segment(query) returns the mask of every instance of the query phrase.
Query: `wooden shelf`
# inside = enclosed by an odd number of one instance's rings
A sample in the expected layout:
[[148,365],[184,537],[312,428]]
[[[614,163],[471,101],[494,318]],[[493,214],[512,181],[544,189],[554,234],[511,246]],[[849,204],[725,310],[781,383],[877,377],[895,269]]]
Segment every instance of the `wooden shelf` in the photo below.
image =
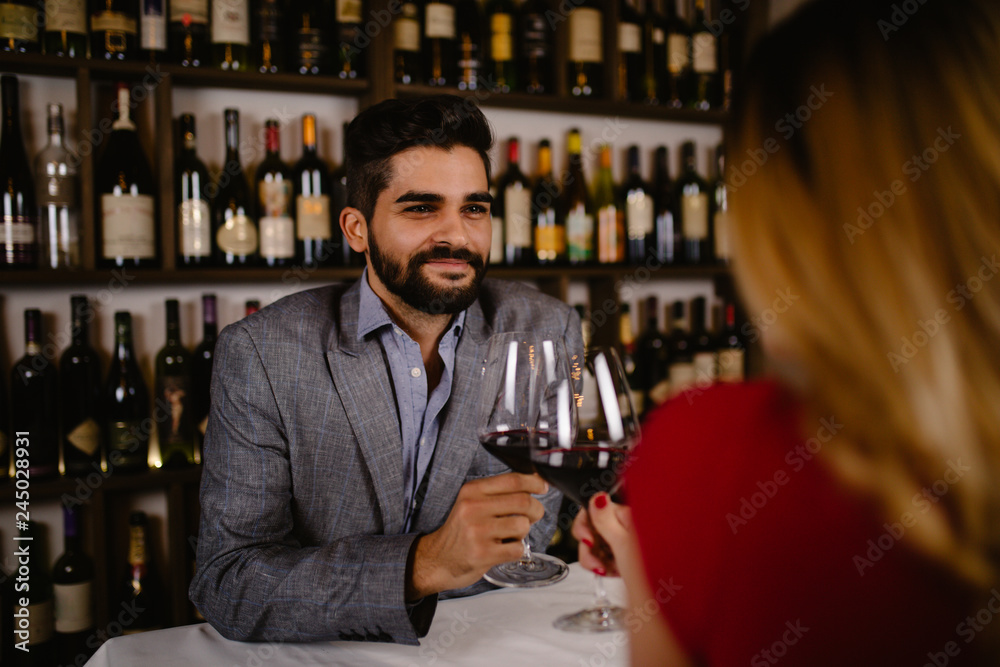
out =
[[[175,484],[196,484],[200,482],[201,466],[192,466],[187,468],[177,469],[151,469],[147,472],[125,473],[106,472],[100,473],[96,471],[86,475],[40,479],[31,481],[30,491],[32,499],[42,499],[61,498],[65,493],[74,496],[82,487],[89,490],[88,498],[99,489],[103,491],[127,491],[163,489]],[[0,501],[10,500],[15,498],[15,485],[12,480],[7,480],[0,488]]]

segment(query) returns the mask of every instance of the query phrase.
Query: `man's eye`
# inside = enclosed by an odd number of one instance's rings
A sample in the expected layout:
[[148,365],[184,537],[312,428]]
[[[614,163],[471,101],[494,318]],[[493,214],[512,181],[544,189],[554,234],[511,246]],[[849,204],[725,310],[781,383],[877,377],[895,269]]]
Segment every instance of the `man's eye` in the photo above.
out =
[[420,204],[422,205],[417,205],[406,208],[406,212],[421,213],[428,213],[433,211],[433,209],[430,205]]
[[482,205],[475,204],[467,207],[466,211],[471,214],[489,214],[489,209]]

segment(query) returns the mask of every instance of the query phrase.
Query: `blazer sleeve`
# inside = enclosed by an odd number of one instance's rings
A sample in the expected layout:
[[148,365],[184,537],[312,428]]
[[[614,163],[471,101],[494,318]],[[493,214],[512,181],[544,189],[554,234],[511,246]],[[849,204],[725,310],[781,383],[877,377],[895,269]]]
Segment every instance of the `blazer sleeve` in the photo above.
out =
[[292,513],[293,495],[286,432],[264,364],[246,325],[238,324],[224,329],[217,344],[211,384],[212,402],[204,446],[200,534],[197,547],[197,571],[190,587],[190,598],[211,625],[227,638],[245,641],[373,640],[415,645],[427,631],[438,599],[433,595],[408,608],[404,600],[407,563],[416,535],[360,535],[335,540],[324,546],[305,546],[296,538]]

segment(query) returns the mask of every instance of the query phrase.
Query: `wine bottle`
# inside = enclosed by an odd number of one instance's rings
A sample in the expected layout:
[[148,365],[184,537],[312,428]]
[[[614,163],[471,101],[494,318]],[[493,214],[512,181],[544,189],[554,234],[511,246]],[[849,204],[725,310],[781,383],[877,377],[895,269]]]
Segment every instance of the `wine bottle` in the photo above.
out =
[[488,0],[486,7],[489,40],[486,76],[491,88],[494,92],[509,92],[518,90],[518,75],[515,58],[514,35],[516,8],[512,0]]
[[258,235],[253,212],[250,190],[241,165],[239,153],[239,114],[237,109],[225,109],[226,136],[226,154],[225,167],[219,178],[217,191],[213,201],[213,228],[215,232],[216,249],[219,256],[218,263],[228,265],[249,265],[255,262],[258,249]]
[[652,189],[641,177],[639,147],[634,145],[629,147],[627,155],[628,167],[628,176],[622,188],[623,192],[621,198],[625,203],[626,255],[629,262],[638,265],[650,259],[656,259],[657,245],[655,218],[656,209]]
[[427,84],[434,86],[456,85],[456,27],[455,6],[452,0],[428,0],[424,6],[422,52],[425,58],[424,71]]
[[42,265],[48,268],[78,268],[80,264],[79,239],[79,215],[76,190],[77,171],[76,166],[64,144],[64,130],[62,108],[61,104],[48,104],[48,144],[35,158],[35,180],[40,211],[40,254],[42,258]]
[[158,239],[156,217],[155,187],[148,161],[139,143],[134,122],[130,119],[130,96],[128,86],[119,83],[117,98],[118,117],[112,126],[112,131],[96,169],[97,246],[99,254],[98,264],[103,267],[125,266],[145,268],[158,266]]
[[126,569],[119,602],[116,608],[135,610],[137,615],[125,630],[125,634],[130,634],[158,629],[162,627],[166,603],[156,569],[153,563],[153,553],[149,530],[149,521],[145,512],[138,511],[131,514],[129,520],[129,542]]
[[656,258],[663,264],[672,264],[680,261],[680,254],[683,241],[679,223],[675,214],[673,186],[669,176],[668,153],[666,146],[659,146],[654,153],[654,169],[653,194],[655,209],[654,223],[656,244],[655,251]]
[[209,200],[206,191],[210,183],[207,169],[196,153],[196,136],[195,119],[192,114],[183,114],[179,121],[181,137],[183,144],[175,164],[175,207],[177,219],[177,235],[178,243],[177,262],[178,266],[207,266],[212,260],[212,224]]
[[725,146],[721,144],[716,148],[715,157],[715,178],[712,188],[712,224],[714,235],[714,253],[716,261],[728,265],[732,259],[731,235],[732,231],[728,202],[728,190],[725,180]]
[[46,0],[45,5],[45,25],[43,37],[43,49],[46,54],[74,58],[87,58],[88,38],[86,3],[82,0]]
[[569,26],[568,81],[571,93],[575,96],[600,97],[603,95],[603,25],[604,17],[598,0],[583,0],[570,10],[568,22]]
[[135,5],[125,0],[99,0],[91,14],[90,23],[90,50],[92,59],[125,60],[138,58],[137,16]]
[[689,96],[687,90],[690,79],[691,66],[690,53],[690,31],[685,21],[678,15],[675,0],[666,0],[666,15],[665,22],[667,37],[666,69],[661,89],[661,100],[667,105],[673,108],[682,108]]
[[612,173],[612,150],[610,144],[602,144],[600,151],[600,166],[594,183],[594,205],[597,211],[597,262],[604,264],[622,263],[625,258],[625,242],[624,211],[618,200]]
[[148,441],[150,434],[150,407],[148,390],[139,368],[133,347],[131,314],[126,311],[117,311],[115,315],[115,346],[106,384],[104,414],[107,421],[107,433],[108,443],[107,462],[109,471],[135,472],[148,470]]
[[670,314],[670,361],[669,374],[670,396],[675,396],[694,385],[696,378],[693,356],[692,344],[686,319],[686,304],[682,301],[675,301]]
[[693,93],[689,106],[699,110],[708,110],[717,105],[716,98],[719,85],[718,58],[716,37],[708,28],[709,23],[707,19],[705,7],[705,0],[695,0],[695,9],[692,23],[694,27],[691,38],[692,69],[694,76],[694,86]]
[[660,330],[658,324],[658,304],[656,296],[651,296],[646,299],[645,315],[646,319],[645,328],[637,344],[640,369],[639,383],[643,394],[643,411],[647,412],[669,398],[669,361],[670,341]]
[[365,68],[365,49],[361,47],[364,43],[363,6],[363,0],[335,0],[335,17],[336,21],[335,40],[337,53],[336,64],[337,76],[342,79],[353,79],[364,76]]
[[618,67],[619,99],[633,101],[644,101],[646,93],[645,82],[645,62],[644,51],[652,52],[649,48],[644,49],[644,20],[636,6],[636,0],[621,0],[618,28]]
[[26,154],[20,120],[19,88],[17,76],[4,74],[0,78],[0,93],[3,109],[3,126],[0,135],[0,184],[3,208],[0,230],[0,268],[35,268],[38,263],[38,245],[36,235],[38,213],[36,203],[36,191]]
[[683,238],[683,258],[685,262],[693,264],[712,262],[712,241],[709,192],[707,184],[696,171],[695,143],[689,141],[682,144],[682,173],[675,183],[676,203],[675,211],[679,216],[679,224]]
[[67,476],[81,476],[101,470],[101,450],[103,417],[101,413],[103,398],[100,363],[97,353],[89,344],[89,322],[93,320],[95,315],[89,304],[86,296],[80,294],[71,296],[71,344],[63,353],[60,359],[60,370],[59,399],[62,431],[62,449],[64,472]]
[[20,53],[36,53],[40,52],[39,35],[39,27],[43,25],[40,9],[42,3],[37,3],[31,0],[4,0],[0,5],[0,51]]
[[155,413],[162,465],[167,468],[188,466],[195,462],[195,426],[190,409],[192,388],[191,383],[191,356],[180,340],[179,305],[177,299],[167,299],[166,304],[166,343],[159,351],[155,360]]
[[231,71],[246,71],[248,67],[248,55],[250,39],[250,9],[248,0],[211,0],[211,46],[214,65],[218,68]]
[[[40,525],[34,521],[27,521],[27,528],[17,537],[25,539],[20,545],[29,544],[26,581],[21,581],[15,589],[14,617],[31,619],[26,628],[19,625],[18,629],[27,631],[28,635],[24,652],[15,650],[15,664],[42,665],[56,665],[56,648],[54,624],[54,605],[53,584],[48,562],[45,535]],[[14,642],[13,637],[9,637],[4,642]],[[18,642],[24,641],[19,635]]]
[[165,5],[166,0],[140,0],[140,47],[144,59],[151,62],[164,60],[167,49],[167,15]]
[[422,81],[421,44],[421,38],[420,9],[417,3],[411,1],[402,3],[400,12],[393,22],[394,58],[393,66],[395,83],[412,84]]
[[479,86],[480,78],[484,76],[485,65],[484,61],[483,22],[478,0],[458,0],[456,8],[456,19],[458,62],[457,87],[461,90],[476,90]]
[[248,317],[252,315],[260,310],[260,304],[259,300],[252,299],[254,300],[247,300],[245,303],[245,316]]
[[25,337],[25,355],[15,363],[10,376],[11,428],[12,434],[26,433],[30,441],[30,465],[28,469],[31,479],[58,474],[59,448],[57,421],[57,376],[54,360],[42,354],[43,337],[41,312],[37,309],[28,309],[24,311]]
[[284,35],[286,30],[285,25],[285,4],[279,0],[261,0],[253,9],[251,25],[253,39],[251,43],[252,52],[251,57],[252,67],[258,72],[268,74],[277,73],[285,71],[285,56]]
[[317,0],[313,2],[301,3],[293,16],[294,52],[291,69],[302,74],[327,75],[332,72],[332,55],[330,46],[331,38],[330,30],[332,19],[331,0]]
[[565,224],[567,240],[567,258],[571,264],[588,263],[594,259],[594,216],[591,199],[584,176],[581,153],[581,137],[578,129],[570,129],[567,144],[569,168],[562,187],[562,202],[561,210],[565,216]]
[[280,158],[280,137],[278,120],[269,119],[265,121],[266,143],[266,157],[257,168],[255,179],[257,194],[257,204],[259,212],[260,254],[266,264],[272,267],[283,267],[291,264],[294,259],[296,241],[295,222],[291,214],[293,181],[290,170]]
[[723,329],[719,337],[718,358],[719,380],[723,382],[742,382],[746,376],[746,343],[737,326],[736,303],[729,302],[724,305],[724,318]]
[[187,67],[199,67],[208,65],[210,56],[209,17],[209,9],[208,0],[170,0],[169,5],[168,41],[171,62]]
[[644,407],[644,399],[640,377],[641,371],[639,365],[635,338],[632,323],[631,306],[627,303],[622,303],[620,307],[619,322],[619,339],[622,365],[625,372],[625,376],[633,406],[637,414],[642,414]]
[[534,244],[536,261],[542,265],[561,263],[566,260],[566,233],[565,222],[559,214],[557,206],[560,196],[558,185],[552,174],[552,152],[549,140],[543,140],[539,143],[538,154],[538,175],[531,196],[531,212],[534,230]]
[[521,89],[528,94],[544,94],[553,92],[553,38],[554,32],[550,27],[547,15],[549,8],[546,0],[524,0],[519,7],[517,17],[517,43]]
[[638,98],[643,103],[655,105],[661,103],[661,82],[665,76],[667,57],[667,51],[665,19],[659,9],[659,5],[662,0],[646,0],[646,6],[643,25],[643,43],[649,46],[644,49],[642,65],[643,71],[640,94]]
[[696,386],[703,388],[717,381],[718,377],[718,367],[717,346],[706,325],[706,299],[702,295],[693,299],[690,306],[690,337]]
[[303,149],[302,156],[294,166],[293,173],[296,219],[296,256],[304,266],[319,266],[328,262],[333,263],[344,260],[343,256],[335,256],[332,247],[333,228],[331,222],[331,180],[325,165],[317,155],[317,135],[315,114],[305,114],[302,119],[302,133]]
[[202,340],[195,349],[192,356],[191,373],[192,380],[190,409],[192,421],[195,425],[195,434],[199,444],[203,442],[206,429],[211,400],[210,387],[214,354],[218,330],[216,308],[216,295],[205,293],[202,297],[203,313],[203,335]]
[[498,215],[502,216],[504,228],[504,253],[505,263],[509,266],[530,264],[532,256],[531,186],[528,180],[521,171],[519,164],[520,157],[519,140],[513,136],[508,143],[508,169],[500,181],[497,188],[501,198],[502,208]]
[[59,665],[77,665],[80,657],[89,658],[94,650],[87,644],[95,629],[94,600],[93,590],[95,573],[93,560],[84,552],[81,537],[81,522],[77,508],[63,506],[64,526],[64,543],[63,552],[57,559],[52,571],[54,599],[54,626]]

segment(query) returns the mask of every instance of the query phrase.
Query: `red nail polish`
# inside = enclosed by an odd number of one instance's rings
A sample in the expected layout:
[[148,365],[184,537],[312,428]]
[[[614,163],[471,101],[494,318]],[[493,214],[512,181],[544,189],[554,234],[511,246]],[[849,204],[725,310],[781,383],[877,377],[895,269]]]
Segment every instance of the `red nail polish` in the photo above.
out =
[[594,547],[594,543],[590,540],[585,538],[582,539],[583,544],[592,549]]
[[597,509],[602,509],[607,506],[608,500],[608,495],[603,493],[598,495],[595,499],[595,505]]
[[598,567],[592,570],[594,574],[602,577],[606,576],[607,573],[605,569],[601,567]]

